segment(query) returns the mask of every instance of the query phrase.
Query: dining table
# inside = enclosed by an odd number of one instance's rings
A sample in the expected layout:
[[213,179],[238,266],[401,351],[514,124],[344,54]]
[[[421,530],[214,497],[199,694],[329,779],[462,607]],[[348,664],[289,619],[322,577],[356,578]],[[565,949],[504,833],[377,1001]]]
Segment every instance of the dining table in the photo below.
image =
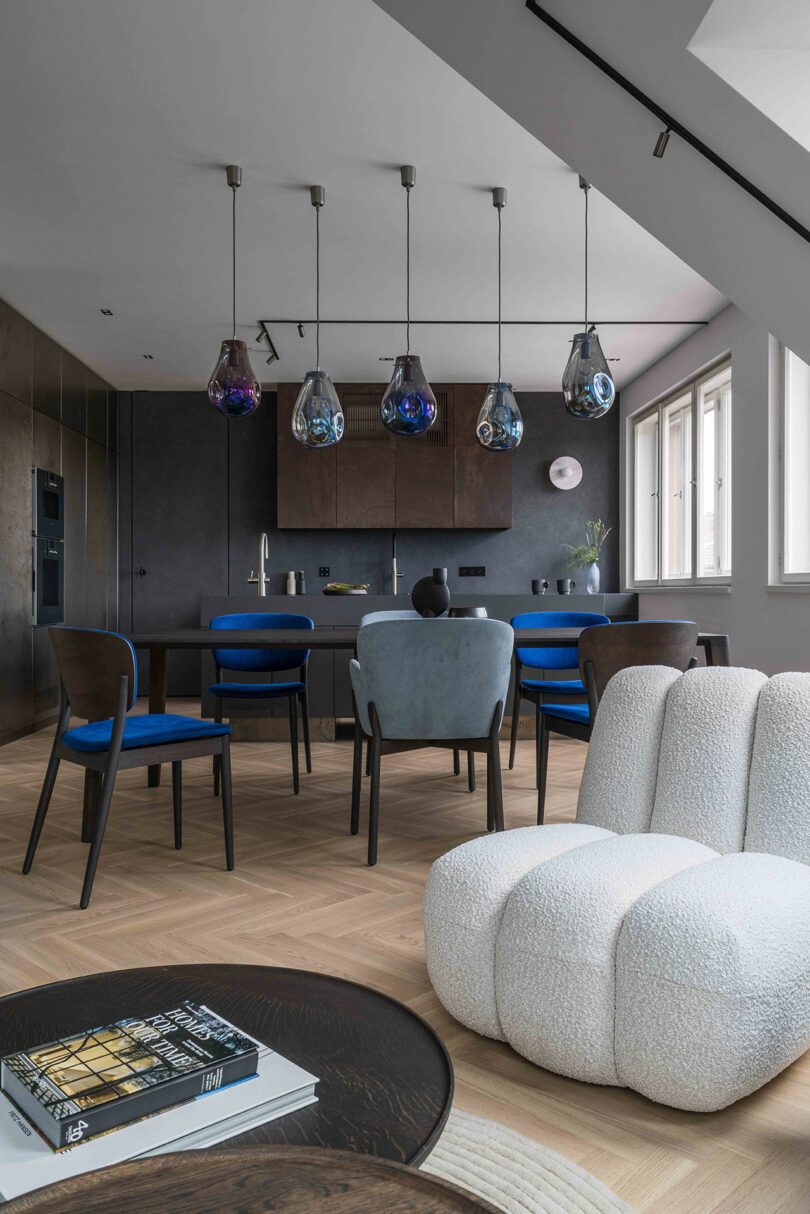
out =
[[[167,656],[169,650],[208,650],[225,647],[229,649],[248,648],[331,650],[355,651],[359,626],[316,626],[312,629],[244,629],[224,630],[198,627],[135,632],[128,635],[135,650],[147,651],[149,655],[149,713],[164,713],[166,709],[167,689]],[[562,627],[552,628],[531,627],[514,629],[514,648],[550,648],[576,644],[583,629],[578,627]],[[727,634],[699,632],[697,644],[704,650],[707,665],[730,665],[729,638]],[[148,767],[148,784],[152,787],[160,785],[161,771],[159,764]]]

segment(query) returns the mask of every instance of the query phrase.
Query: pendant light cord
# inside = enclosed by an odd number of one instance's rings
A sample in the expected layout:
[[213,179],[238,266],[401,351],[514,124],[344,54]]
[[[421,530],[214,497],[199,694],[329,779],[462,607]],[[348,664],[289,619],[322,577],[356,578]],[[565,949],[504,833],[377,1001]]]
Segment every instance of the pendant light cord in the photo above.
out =
[[410,355],[410,188],[406,188],[406,353]]
[[589,194],[589,189],[587,186],[584,191],[585,197],[585,320],[584,329],[587,334],[588,328],[588,216]]
[[502,372],[501,368],[502,362],[502,338],[501,334],[502,312],[501,302],[502,297],[502,211],[498,206],[498,381],[500,382],[502,378]]
[[236,340],[236,188],[232,186],[232,314],[233,330],[232,339]]
[[320,206],[316,206],[315,210],[316,214],[316,370],[320,371],[320,232],[319,228],[320,222]]

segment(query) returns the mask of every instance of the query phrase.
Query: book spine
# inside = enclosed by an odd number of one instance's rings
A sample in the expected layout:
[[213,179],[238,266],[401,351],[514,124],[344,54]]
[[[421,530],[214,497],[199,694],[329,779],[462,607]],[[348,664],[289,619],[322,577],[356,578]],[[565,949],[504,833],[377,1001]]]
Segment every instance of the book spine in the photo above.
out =
[[58,1148],[76,1145],[91,1137],[216,1090],[256,1074],[258,1067],[258,1051],[254,1050],[199,1069],[192,1073],[117,1099],[70,1117],[60,1122]]

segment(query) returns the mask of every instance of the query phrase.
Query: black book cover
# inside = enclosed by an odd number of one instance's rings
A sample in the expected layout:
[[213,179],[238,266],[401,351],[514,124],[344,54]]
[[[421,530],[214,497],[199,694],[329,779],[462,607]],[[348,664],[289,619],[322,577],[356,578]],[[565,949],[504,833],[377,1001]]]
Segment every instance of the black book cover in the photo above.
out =
[[56,1148],[74,1145],[98,1134],[256,1074],[258,1065],[258,1044],[202,1005],[186,1001],[169,1011],[142,1018],[133,1017],[4,1057],[0,1074],[0,1086]]

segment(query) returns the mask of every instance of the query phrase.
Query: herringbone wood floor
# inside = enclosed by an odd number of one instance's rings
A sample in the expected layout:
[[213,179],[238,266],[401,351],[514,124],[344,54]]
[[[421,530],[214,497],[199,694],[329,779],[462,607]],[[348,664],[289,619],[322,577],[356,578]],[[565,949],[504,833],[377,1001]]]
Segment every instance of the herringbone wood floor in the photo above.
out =
[[[172,848],[170,779],[166,768],[161,789],[147,789],[143,770],[120,776],[90,909],[76,909],[87,848],[80,842],[81,770],[63,764],[32,874],[23,879],[20,868],[50,744],[51,731],[43,731],[0,749],[0,824],[4,883],[0,896],[0,955],[3,992],[84,973],[160,963],[220,961],[287,965],[324,971],[373,986],[408,1004],[438,1028],[454,1058],[458,1107],[511,1126],[581,1164],[645,1214],[799,1214],[810,1209],[810,1054],[759,1092],[718,1115],[694,1115],[666,1109],[625,1090],[581,1084],[536,1068],[502,1044],[482,1039],[461,1027],[443,1011],[429,985],[423,957],[420,906],[427,869],[434,858],[485,827],[483,761],[476,795],[467,793],[465,776],[453,778],[449,752],[426,751],[383,759],[380,864],[372,871],[364,863],[365,838],[348,834],[351,743],[317,743],[312,776],[303,775],[301,795],[292,796],[288,747],[278,743],[245,743],[233,747],[237,871],[225,872],[219,805],[211,794],[210,761],[190,762],[184,774],[184,849]],[[552,740],[548,818],[554,822],[572,818],[585,747],[576,741]],[[506,827],[529,825],[534,818],[533,742],[520,742],[517,769],[504,773]],[[174,704],[173,711],[195,712],[194,704]]]

